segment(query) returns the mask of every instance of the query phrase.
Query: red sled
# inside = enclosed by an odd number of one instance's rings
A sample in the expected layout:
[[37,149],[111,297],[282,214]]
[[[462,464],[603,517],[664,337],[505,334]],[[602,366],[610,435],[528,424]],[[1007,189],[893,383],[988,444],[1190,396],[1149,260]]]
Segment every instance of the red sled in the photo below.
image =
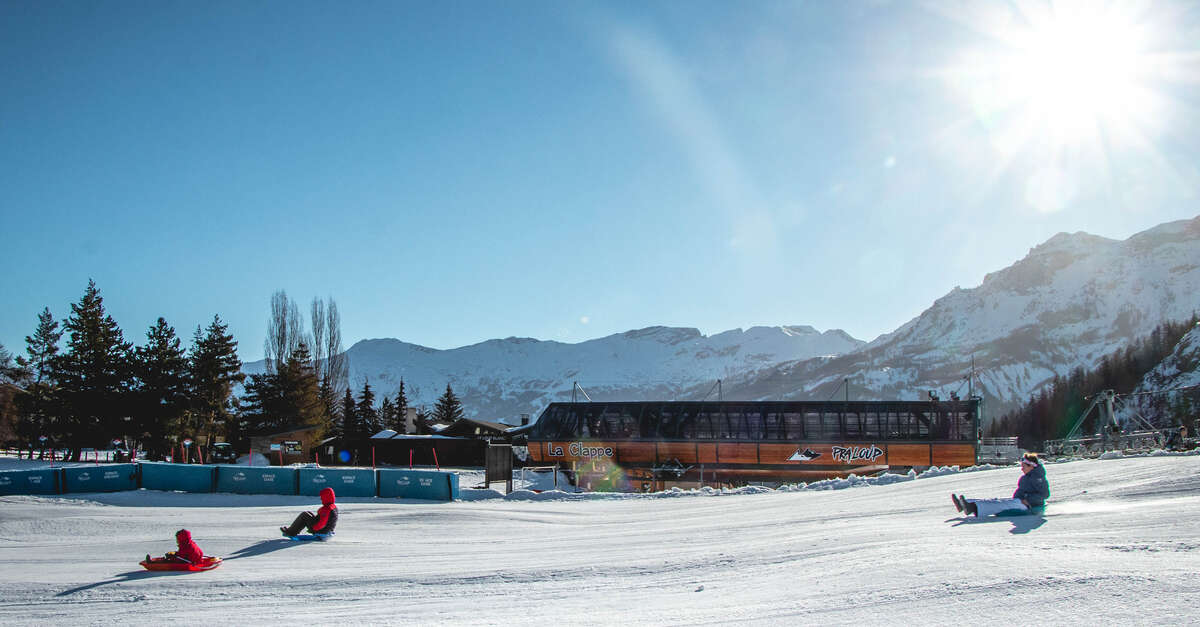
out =
[[159,557],[153,558],[139,562],[146,570],[153,571],[205,571],[213,569],[219,566],[222,562],[222,558],[214,556],[206,556],[198,563],[189,563],[172,560],[165,557]]

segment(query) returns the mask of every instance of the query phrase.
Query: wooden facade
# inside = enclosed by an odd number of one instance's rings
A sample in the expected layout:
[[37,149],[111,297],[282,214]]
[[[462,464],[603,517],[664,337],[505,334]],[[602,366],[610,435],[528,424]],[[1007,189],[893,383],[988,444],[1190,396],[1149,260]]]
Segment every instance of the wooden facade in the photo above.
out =
[[595,483],[622,490],[662,489],[670,486],[739,485],[752,482],[779,483],[940,466],[973,466],[978,452],[979,399],[946,401],[764,402],[626,402],[552,403],[533,424],[512,431],[528,445],[530,463],[558,465],[576,470],[582,484]]

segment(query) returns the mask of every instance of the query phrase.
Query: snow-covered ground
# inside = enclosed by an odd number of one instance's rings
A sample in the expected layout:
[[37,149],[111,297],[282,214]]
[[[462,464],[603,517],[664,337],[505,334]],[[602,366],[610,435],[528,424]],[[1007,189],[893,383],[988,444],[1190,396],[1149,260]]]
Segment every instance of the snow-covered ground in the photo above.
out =
[[[345,498],[336,539],[327,543],[296,543],[277,537],[276,528],[316,501],[308,497],[133,492],[55,497],[0,496],[0,624],[90,623],[179,624],[329,623],[480,624],[1035,624],[1040,623],[1193,624],[1200,583],[1200,455],[1161,455],[1049,464],[1052,500],[1046,516],[986,520],[964,519],[949,504],[951,491],[974,497],[1010,495],[1020,471],[1013,467],[858,482],[827,482],[802,489],[678,492],[649,495],[574,495],[470,491],[470,500],[448,503]],[[145,572],[135,563],[146,554],[173,549],[173,532],[188,527],[204,551],[227,558],[216,571],[186,574]]]

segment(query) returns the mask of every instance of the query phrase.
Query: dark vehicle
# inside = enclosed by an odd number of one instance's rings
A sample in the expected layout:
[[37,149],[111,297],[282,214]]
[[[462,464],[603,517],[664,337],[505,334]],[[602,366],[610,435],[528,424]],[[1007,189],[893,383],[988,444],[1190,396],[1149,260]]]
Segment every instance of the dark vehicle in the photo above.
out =
[[231,444],[222,442],[214,444],[210,453],[210,462],[216,464],[229,464],[236,463],[237,457],[237,453]]

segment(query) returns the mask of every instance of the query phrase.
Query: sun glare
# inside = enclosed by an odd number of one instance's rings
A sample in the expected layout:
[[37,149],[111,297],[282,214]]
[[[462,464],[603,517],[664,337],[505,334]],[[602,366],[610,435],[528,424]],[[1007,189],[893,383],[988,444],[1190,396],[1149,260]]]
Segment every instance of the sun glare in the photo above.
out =
[[1055,137],[1060,144],[1089,141],[1104,131],[1131,132],[1155,122],[1155,95],[1150,86],[1152,30],[1144,15],[1120,10],[1128,5],[1107,6],[1102,2],[1040,4],[1040,10],[1018,10],[1006,20],[991,21],[989,26],[977,28],[989,36],[981,47],[964,51],[959,63],[949,72],[957,86],[972,103],[974,111],[989,124],[1008,126],[1008,136],[996,138],[1000,146],[1019,144],[1030,138]]
[[[1111,181],[1114,159],[1127,161],[1135,154],[1159,160],[1157,143],[1171,123],[1173,104],[1168,88],[1175,63],[1184,58],[1164,49],[1160,29],[1172,27],[1163,14],[1149,11],[1145,3],[1049,1],[987,6],[976,13],[951,15],[981,36],[977,44],[961,50],[942,75],[970,107],[969,124],[948,127],[983,129],[993,151],[985,181],[999,181],[1001,174],[1014,168],[1026,177],[1026,201],[1040,211],[1056,211],[1071,204],[1080,190]],[[971,142],[963,151],[977,148],[977,137],[963,136]]]
[[1125,123],[1146,112],[1140,108],[1139,58],[1142,53],[1139,27],[1112,14],[1055,13],[1045,23],[1037,24],[1020,34],[1008,64],[1007,72],[1013,103],[1023,102],[1029,113],[1068,138],[1076,138],[1102,124]]

